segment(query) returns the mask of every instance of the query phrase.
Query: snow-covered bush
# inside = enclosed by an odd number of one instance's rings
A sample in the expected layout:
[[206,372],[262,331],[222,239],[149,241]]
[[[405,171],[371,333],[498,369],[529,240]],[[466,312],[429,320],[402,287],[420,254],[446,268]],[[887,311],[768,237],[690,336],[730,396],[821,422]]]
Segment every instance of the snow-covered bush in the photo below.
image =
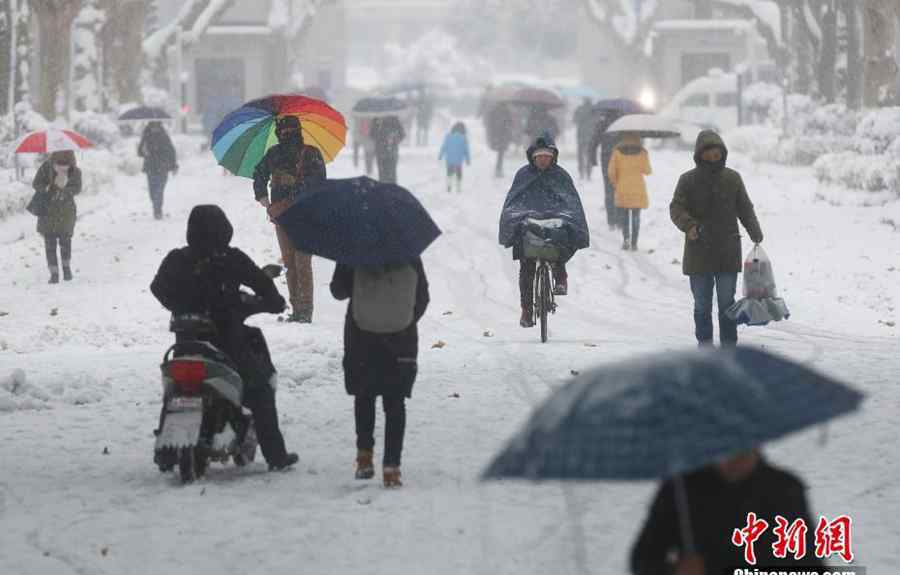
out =
[[873,192],[897,190],[898,182],[898,170],[900,162],[888,155],[864,155],[854,152],[841,152],[843,153],[825,154],[814,163],[814,173],[818,180],[824,183],[839,185],[854,189],[864,190]]
[[72,126],[75,131],[84,136],[97,146],[107,148],[112,148],[118,144],[121,138],[119,127],[115,119],[111,115],[92,112],[77,112],[73,116]]

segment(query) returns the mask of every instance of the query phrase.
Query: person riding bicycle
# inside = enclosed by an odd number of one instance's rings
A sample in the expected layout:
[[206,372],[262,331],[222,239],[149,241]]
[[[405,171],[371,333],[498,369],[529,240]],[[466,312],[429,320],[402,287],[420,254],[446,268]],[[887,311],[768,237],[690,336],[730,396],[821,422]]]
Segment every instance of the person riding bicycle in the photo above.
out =
[[519,283],[522,312],[520,322],[521,327],[534,327],[533,287],[537,261],[524,258],[522,243],[529,220],[551,219],[560,221],[566,233],[561,251],[566,255],[558,261],[553,263],[555,286],[554,295],[567,295],[568,289],[566,263],[574,252],[589,246],[589,230],[579,195],[571,176],[558,163],[559,151],[552,136],[545,133],[537,138],[525,153],[529,163],[517,172],[504,204],[500,221],[499,240],[501,245],[513,248],[513,259],[520,261]]
[[197,205],[190,213],[187,228],[187,246],[173,250],[165,257],[150,287],[153,294],[164,307],[175,314],[207,314],[216,326],[213,342],[234,364],[247,385],[243,402],[253,412],[255,429],[260,448],[271,470],[288,468],[299,460],[296,453],[288,453],[279,427],[273,382],[275,372],[262,332],[257,328],[245,326],[242,319],[236,317],[235,309],[241,305],[240,286],[247,286],[261,299],[267,311],[279,314],[286,306],[273,281],[241,250],[229,246],[234,231],[224,212],[217,205]]

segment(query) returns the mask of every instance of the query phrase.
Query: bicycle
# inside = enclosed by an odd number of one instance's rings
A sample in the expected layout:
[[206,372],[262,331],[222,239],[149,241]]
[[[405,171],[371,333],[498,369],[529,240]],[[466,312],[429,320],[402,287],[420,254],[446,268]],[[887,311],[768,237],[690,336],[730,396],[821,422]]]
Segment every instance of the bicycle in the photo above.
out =
[[526,230],[523,240],[523,254],[526,259],[535,260],[535,274],[533,284],[533,310],[534,316],[540,324],[541,342],[546,343],[549,338],[549,314],[555,314],[557,308],[554,293],[555,289],[554,278],[552,271],[553,263],[560,261],[563,249],[559,244],[545,236],[552,235],[552,230],[560,229],[564,225],[562,220],[556,219],[543,220],[528,219],[526,223]]

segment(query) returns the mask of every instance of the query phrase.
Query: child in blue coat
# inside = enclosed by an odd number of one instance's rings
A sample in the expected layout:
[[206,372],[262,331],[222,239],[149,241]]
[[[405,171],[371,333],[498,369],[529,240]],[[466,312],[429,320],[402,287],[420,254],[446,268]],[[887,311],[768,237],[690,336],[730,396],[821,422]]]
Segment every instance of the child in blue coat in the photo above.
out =
[[447,187],[448,193],[452,192],[452,184],[455,176],[457,183],[457,192],[461,193],[461,186],[463,170],[463,163],[470,164],[470,157],[465,125],[461,122],[457,122],[445,138],[441,148],[438,160],[445,160],[447,168]]

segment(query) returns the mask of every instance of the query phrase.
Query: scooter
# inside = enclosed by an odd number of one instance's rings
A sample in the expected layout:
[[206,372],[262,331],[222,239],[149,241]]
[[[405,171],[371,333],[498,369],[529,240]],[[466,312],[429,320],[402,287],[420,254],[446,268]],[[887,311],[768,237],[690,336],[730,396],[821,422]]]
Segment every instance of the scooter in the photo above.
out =
[[[166,351],[161,366],[163,394],[163,407],[156,435],[154,461],[162,472],[172,471],[177,465],[182,483],[189,483],[204,475],[211,461],[227,464],[230,459],[239,467],[254,461],[258,445],[251,412],[243,406],[245,383],[233,361],[212,342],[216,340],[216,324],[205,314],[173,314],[169,330],[176,334],[176,343]],[[234,312],[241,324],[252,315],[267,312],[261,298],[241,291],[239,304]],[[281,272],[280,266],[266,266],[263,271],[272,278]]]

